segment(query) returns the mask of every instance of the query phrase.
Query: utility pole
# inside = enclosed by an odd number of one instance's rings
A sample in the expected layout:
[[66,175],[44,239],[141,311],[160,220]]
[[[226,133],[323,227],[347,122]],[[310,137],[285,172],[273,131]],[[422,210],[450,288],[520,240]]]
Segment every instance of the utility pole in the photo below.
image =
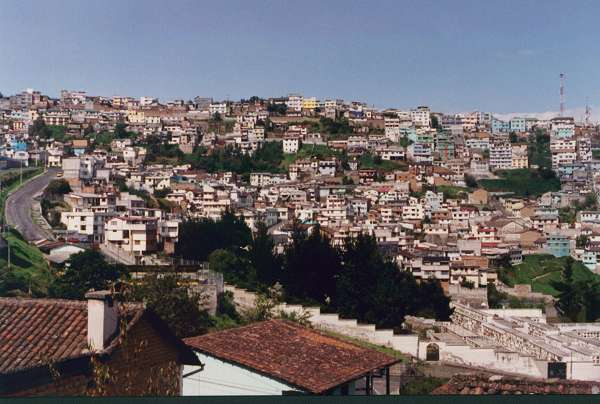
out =
[[5,240],[7,242],[8,250],[7,265],[8,263],[8,271],[12,270],[11,269],[11,250],[10,243]]
[[20,185],[22,185],[23,179],[23,160],[20,160]]

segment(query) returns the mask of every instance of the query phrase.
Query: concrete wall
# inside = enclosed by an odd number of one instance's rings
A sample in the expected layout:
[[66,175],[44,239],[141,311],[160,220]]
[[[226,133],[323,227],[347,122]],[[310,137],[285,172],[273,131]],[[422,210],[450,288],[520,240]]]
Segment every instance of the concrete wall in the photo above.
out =
[[448,343],[440,341],[421,341],[419,344],[419,359],[426,360],[427,345],[435,344],[439,347],[440,361],[455,364],[486,369],[490,371],[499,371],[509,373],[526,375],[532,377],[543,378],[547,378],[547,363],[528,356],[522,356],[515,352],[507,352],[497,351],[493,348],[478,348],[463,344]]
[[524,285],[518,284],[511,288],[501,284],[497,285],[497,289],[502,292],[506,293],[517,298],[526,299],[534,301],[553,302],[554,298],[550,295],[543,294],[538,292],[531,292],[531,285]]
[[[384,346],[412,356],[417,356],[418,344],[418,336],[413,334],[407,335],[394,335],[393,330],[377,329],[374,324],[359,324],[356,319],[340,319],[338,314],[321,313],[320,308],[314,307],[305,307],[298,305],[289,305],[284,303],[276,308],[275,311],[283,311],[288,314],[295,313],[300,314],[307,313],[309,321],[314,327],[338,333],[350,337],[374,344]],[[256,295],[249,291],[237,288],[227,284],[224,289],[233,293],[235,303],[242,308],[250,308],[254,306]]]
[[600,373],[600,365],[588,362],[583,363],[581,362],[567,362],[567,372],[568,378],[577,380],[598,381],[598,376]]

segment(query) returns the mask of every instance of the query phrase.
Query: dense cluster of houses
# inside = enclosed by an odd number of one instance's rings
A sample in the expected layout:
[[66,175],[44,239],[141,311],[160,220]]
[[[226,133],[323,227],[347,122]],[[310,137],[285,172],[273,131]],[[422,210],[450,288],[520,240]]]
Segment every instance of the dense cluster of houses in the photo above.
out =
[[[337,246],[348,237],[364,232],[374,235],[385,254],[418,278],[437,278],[449,285],[468,281],[479,287],[496,278],[492,263],[505,255],[514,263],[520,263],[523,254],[545,252],[558,256],[573,255],[595,271],[600,247],[600,212],[579,211],[573,224],[561,221],[559,211],[597,192],[599,162],[592,159],[593,128],[577,125],[572,118],[559,117],[548,121],[516,117],[504,123],[488,113],[446,114],[432,112],[424,105],[408,111],[395,109],[377,110],[363,103],[338,100],[321,101],[296,94],[281,98],[218,102],[200,96],[191,101],[178,100],[164,104],[151,97],[92,97],[81,91],[63,91],[57,100],[31,90],[0,100],[4,157],[61,168],[73,191],[64,198],[70,209],[63,211],[61,221],[68,234],[99,245],[122,259],[141,262],[174,249],[181,220],[191,217],[217,219],[227,210],[233,210],[253,229],[263,221],[278,244],[283,246],[290,237],[291,222],[296,219],[309,226],[318,224]],[[245,177],[232,172],[208,172],[193,169],[190,164],[147,164],[144,139],[153,134],[187,154],[201,146],[210,152],[228,145],[252,156],[266,142],[281,142],[283,154],[293,158],[277,172],[252,172]],[[518,198],[508,193],[492,193],[480,188],[474,190],[466,188],[466,178],[494,178],[494,171],[535,167],[529,162],[528,139],[538,133],[549,134],[549,157],[563,189],[534,198]],[[63,125],[71,140],[41,139],[29,135],[27,130],[39,117],[48,125]],[[112,132],[118,122],[135,136],[114,139],[102,149],[88,133]],[[316,131],[321,119],[347,122],[352,132],[344,137]],[[161,195],[172,208],[150,208],[135,190]],[[361,158],[366,154],[393,165],[365,165]],[[325,157],[309,150],[324,147],[331,152]],[[576,246],[577,237],[587,235],[589,242]],[[114,185],[119,182],[127,185],[127,192]],[[214,129],[223,123],[224,131]]]

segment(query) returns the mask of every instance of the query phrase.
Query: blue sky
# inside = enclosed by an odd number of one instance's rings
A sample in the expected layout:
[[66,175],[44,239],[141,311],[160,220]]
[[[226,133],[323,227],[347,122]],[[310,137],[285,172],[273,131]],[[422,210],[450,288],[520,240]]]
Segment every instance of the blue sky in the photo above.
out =
[[587,96],[591,105],[600,104],[600,23],[600,1],[445,1],[336,1],[332,0],[212,1],[154,0],[50,1],[0,0],[0,91],[7,95],[31,86],[56,97],[61,89],[84,89],[95,95],[158,96],[162,100],[200,96],[235,99],[257,95],[267,97],[296,92],[311,96],[362,100],[379,107],[430,105],[436,110],[454,112],[478,109],[502,113],[558,110],[558,74],[567,73],[566,103],[569,108],[584,106]]

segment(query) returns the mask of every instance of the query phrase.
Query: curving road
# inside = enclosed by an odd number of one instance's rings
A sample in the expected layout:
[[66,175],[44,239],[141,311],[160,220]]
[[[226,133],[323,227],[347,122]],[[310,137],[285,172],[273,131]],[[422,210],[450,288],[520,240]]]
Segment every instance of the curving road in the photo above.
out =
[[37,241],[43,239],[48,238],[48,234],[36,224],[34,222],[32,216],[32,207],[33,197],[43,191],[53,178],[54,179],[59,170],[55,169],[49,169],[48,171],[24,184],[21,188],[18,189],[7,198],[5,212],[6,222],[17,229],[27,241]]

